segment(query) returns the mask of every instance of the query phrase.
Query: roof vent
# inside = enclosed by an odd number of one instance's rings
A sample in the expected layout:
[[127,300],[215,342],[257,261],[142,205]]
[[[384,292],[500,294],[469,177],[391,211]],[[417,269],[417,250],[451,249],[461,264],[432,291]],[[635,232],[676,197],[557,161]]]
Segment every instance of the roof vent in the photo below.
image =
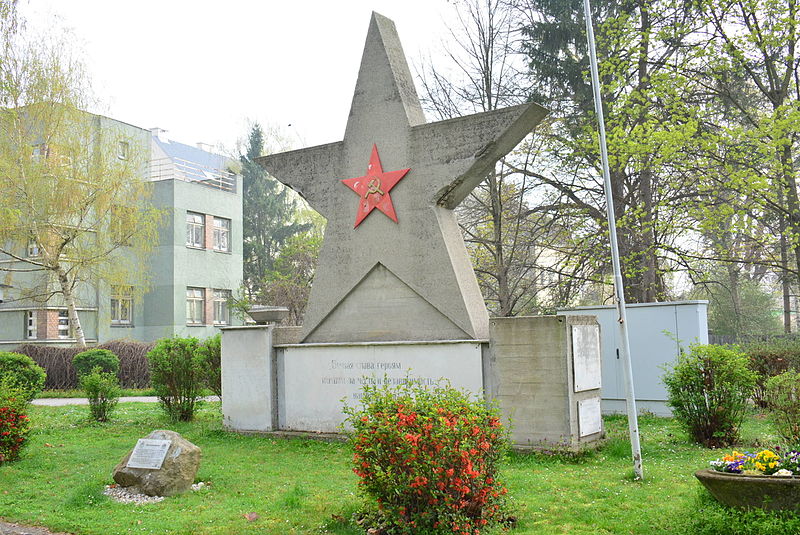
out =
[[213,152],[213,145],[208,143],[202,142],[196,142],[196,147],[201,150],[208,152]]

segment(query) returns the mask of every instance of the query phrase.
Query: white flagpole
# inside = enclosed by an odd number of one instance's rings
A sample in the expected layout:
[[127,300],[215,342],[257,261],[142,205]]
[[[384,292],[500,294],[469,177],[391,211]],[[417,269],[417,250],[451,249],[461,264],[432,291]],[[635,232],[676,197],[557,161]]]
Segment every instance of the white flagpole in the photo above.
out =
[[620,339],[620,352],[624,370],[625,380],[628,422],[635,477],[643,480],[643,470],[638,427],[638,417],[635,399],[629,340],[626,315],[624,291],[618,247],[613,199],[608,161],[606,137],[600,87],[594,35],[591,17],[591,9],[589,0],[584,0],[585,17],[595,108],[599,126],[599,137],[601,152],[601,158],[604,182],[614,278],[615,299],[618,313],[618,320]]

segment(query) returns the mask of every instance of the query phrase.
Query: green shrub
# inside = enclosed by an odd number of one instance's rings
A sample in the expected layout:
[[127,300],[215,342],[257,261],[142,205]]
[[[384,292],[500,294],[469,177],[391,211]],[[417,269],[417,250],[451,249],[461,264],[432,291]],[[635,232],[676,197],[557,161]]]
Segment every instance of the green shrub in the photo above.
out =
[[769,378],[765,387],[765,398],[773,421],[781,437],[791,444],[800,444],[800,371],[790,370],[779,375]]
[[32,400],[42,391],[46,378],[45,371],[33,361],[30,357],[16,353],[6,352],[0,352],[0,375],[6,388],[18,389],[28,403]]
[[765,394],[766,382],[769,378],[780,374],[790,369],[800,370],[800,339],[788,338],[773,338],[766,341],[751,342],[743,346],[742,351],[748,355],[751,369],[758,374],[753,396],[754,401],[759,407],[766,408],[767,404]]
[[163,408],[169,417],[175,421],[191,421],[200,398],[203,385],[203,358],[199,350],[199,342],[197,338],[174,338],[161,339],[147,355],[149,361],[151,382]]
[[105,373],[118,374],[120,367],[120,360],[117,355],[110,351],[105,349],[91,349],[77,354],[73,358],[72,363],[78,377],[79,381],[82,376],[92,373],[96,368],[100,368],[100,371]]
[[91,372],[81,375],[79,380],[81,388],[85,393],[89,402],[90,413],[95,420],[102,422],[107,421],[110,414],[117,404],[121,393],[117,376],[113,373],[103,371],[101,367],[97,366]]
[[205,386],[215,394],[220,397],[222,396],[221,381],[221,334],[207,338],[202,344],[199,349],[203,362],[203,379]]
[[367,498],[370,512],[364,518],[363,524],[385,533],[402,534],[431,533],[476,533],[503,520],[506,489],[498,479],[499,462],[507,446],[507,432],[502,429],[497,409],[462,392],[441,385],[428,390],[411,381],[394,389],[384,386],[365,386],[360,408],[345,407],[346,421],[353,429],[349,434],[354,453],[354,471],[360,479],[360,489]]
[[735,347],[696,344],[691,346],[689,354],[683,353],[672,367],[667,367],[663,380],[668,392],[668,402],[677,421],[684,426],[693,440],[711,448],[731,445],[738,439],[740,426],[744,418],[748,401],[756,381],[756,374],[748,368],[748,358]]

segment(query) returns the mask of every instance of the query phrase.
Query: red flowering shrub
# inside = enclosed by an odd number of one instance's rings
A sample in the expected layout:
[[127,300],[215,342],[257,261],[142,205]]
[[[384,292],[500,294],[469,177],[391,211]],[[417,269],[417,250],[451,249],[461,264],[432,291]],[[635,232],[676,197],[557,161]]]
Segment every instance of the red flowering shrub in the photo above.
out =
[[0,404],[0,463],[16,460],[19,456],[19,451],[25,443],[26,437],[30,429],[28,417],[20,410],[19,405],[7,404]]
[[346,407],[347,421],[353,428],[350,438],[354,453],[353,460],[361,491],[378,505],[377,522],[382,531],[389,534],[438,533],[479,534],[483,527],[503,520],[507,489],[498,481],[498,464],[507,446],[507,432],[502,429],[497,408],[449,387],[437,386],[429,390],[410,382],[393,389],[386,386],[365,386],[361,408]]

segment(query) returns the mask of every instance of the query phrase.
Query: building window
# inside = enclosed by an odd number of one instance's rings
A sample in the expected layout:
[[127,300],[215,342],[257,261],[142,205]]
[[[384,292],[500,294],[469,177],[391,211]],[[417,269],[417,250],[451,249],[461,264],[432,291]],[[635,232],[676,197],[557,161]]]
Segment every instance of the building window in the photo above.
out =
[[205,304],[204,293],[204,289],[200,288],[190,288],[187,288],[186,315],[186,322],[190,325],[200,325],[204,324],[204,310]]
[[214,303],[213,301],[213,323],[216,325],[228,325],[230,322],[230,313],[228,304],[231,297],[231,290],[215,289],[213,292]]
[[29,238],[27,246],[27,258],[34,258],[40,256],[40,250],[39,246],[37,242],[34,238]]
[[47,159],[49,155],[49,149],[48,145],[44,143],[33,145],[32,152],[32,157],[35,162],[39,162],[43,159]]
[[111,325],[131,325],[132,321],[133,300],[132,297],[132,288],[128,286],[117,286],[112,287],[111,302]]
[[58,338],[65,339],[70,338],[70,322],[67,310],[59,310],[58,315]]
[[191,212],[187,212],[186,218],[187,232],[186,245],[190,247],[204,248],[205,244],[205,231],[204,216],[201,214]]
[[119,141],[118,146],[118,158],[122,160],[127,160],[129,156],[129,143],[126,141]]
[[217,251],[230,252],[230,236],[231,222],[229,219],[214,217],[213,220],[213,249]]
[[37,339],[37,315],[36,311],[26,311],[25,315],[26,335],[26,339]]
[[124,246],[130,246],[131,242],[130,238],[132,233],[130,223],[136,219],[133,216],[135,212],[135,207],[116,205],[111,207],[110,211],[109,234],[114,244]]

